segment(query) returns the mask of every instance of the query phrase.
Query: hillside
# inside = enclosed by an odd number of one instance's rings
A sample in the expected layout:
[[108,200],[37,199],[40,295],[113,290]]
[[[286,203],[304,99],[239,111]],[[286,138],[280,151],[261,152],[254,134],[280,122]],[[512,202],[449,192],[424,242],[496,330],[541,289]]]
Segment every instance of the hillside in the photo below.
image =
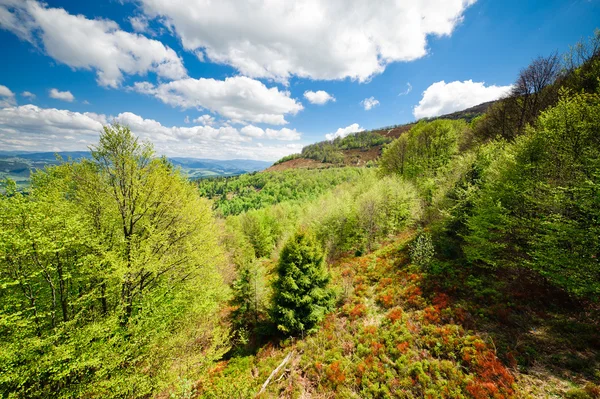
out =
[[[282,158],[266,170],[271,171],[277,171],[300,168],[306,169],[335,167],[336,166],[364,166],[380,157],[385,144],[399,137],[413,127],[415,123],[385,127],[365,132],[355,133],[343,138],[315,143],[304,147],[301,153]],[[426,120],[446,119],[453,120],[463,120],[470,122],[477,117],[482,115],[498,101],[490,101],[466,109]],[[365,136],[382,137],[378,139],[362,140],[360,138]],[[358,136],[357,143],[351,142]]]

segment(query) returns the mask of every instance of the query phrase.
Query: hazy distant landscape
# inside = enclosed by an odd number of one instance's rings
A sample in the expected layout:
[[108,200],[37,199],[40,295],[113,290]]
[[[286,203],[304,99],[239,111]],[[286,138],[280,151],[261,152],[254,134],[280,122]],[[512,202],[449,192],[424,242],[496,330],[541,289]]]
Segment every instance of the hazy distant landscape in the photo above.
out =
[[[7,178],[13,179],[21,187],[26,187],[30,180],[31,171],[42,169],[47,166],[57,165],[64,161],[71,160],[90,159],[90,152],[86,151],[62,152],[45,152],[37,153],[0,151],[0,180]],[[272,162],[248,160],[217,160],[174,157],[169,160],[192,180],[209,177],[232,176],[264,170],[270,166]]]

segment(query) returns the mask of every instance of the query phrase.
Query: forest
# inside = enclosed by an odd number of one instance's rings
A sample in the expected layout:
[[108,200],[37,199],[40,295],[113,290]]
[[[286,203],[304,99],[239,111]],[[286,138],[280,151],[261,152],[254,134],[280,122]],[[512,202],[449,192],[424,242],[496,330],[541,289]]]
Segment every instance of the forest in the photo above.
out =
[[89,158],[35,170],[26,191],[7,178],[0,202],[0,394],[7,398],[271,398],[557,398],[600,399],[600,33],[575,45],[566,53],[538,57],[519,73],[510,93],[477,118],[421,120],[395,140],[368,131],[305,148],[301,155],[324,162],[339,163],[339,150],[384,145],[381,157],[370,166],[288,170],[190,181],[166,158],[157,156],[151,143],[139,140],[126,125],[106,125]]

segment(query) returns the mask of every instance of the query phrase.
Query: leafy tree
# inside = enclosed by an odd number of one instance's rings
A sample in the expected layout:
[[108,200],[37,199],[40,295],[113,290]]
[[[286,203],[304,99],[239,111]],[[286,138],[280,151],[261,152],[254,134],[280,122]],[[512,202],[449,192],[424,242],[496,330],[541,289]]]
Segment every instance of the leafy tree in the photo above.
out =
[[[105,128],[91,160],[65,163],[36,172],[28,195],[16,192],[14,184],[9,184],[6,195],[0,195],[0,298],[3,304],[0,315],[0,396],[11,394],[21,397],[120,397],[149,396],[159,388],[159,379],[167,383],[174,373],[189,374],[189,370],[183,371],[169,359],[178,358],[178,364],[195,363],[194,374],[224,352],[227,333],[215,323],[206,321],[214,318],[227,293],[217,269],[224,260],[209,202],[199,197],[195,188],[163,159],[156,158],[149,144],[139,142],[127,128],[116,125]],[[194,350],[180,350],[193,342]]]
[[252,213],[244,214],[241,219],[241,224],[242,230],[252,246],[257,258],[269,256],[274,247],[273,236],[271,233],[271,226],[268,222],[265,217],[255,212]]
[[380,170],[384,175],[397,174],[412,179],[421,178],[434,175],[438,170],[447,164],[458,152],[460,139],[468,128],[464,121],[440,120],[429,122],[423,120],[411,128],[409,132],[394,141],[385,148],[380,160]]
[[277,278],[273,285],[274,292],[273,303],[273,319],[279,330],[286,334],[292,335],[311,331],[325,316],[332,306],[334,297],[333,291],[327,286],[331,278],[324,267],[324,256],[320,247],[311,233],[301,230],[288,240],[282,250],[277,268]]
[[491,165],[484,185],[474,205],[473,215],[467,221],[469,231],[465,236],[464,252],[471,261],[494,267],[505,266],[533,268],[550,281],[576,295],[598,298],[600,294],[600,281],[597,274],[600,250],[598,221],[599,217],[598,186],[600,182],[600,161],[597,128],[600,124],[600,97],[596,94],[573,94],[563,91],[560,103],[542,114],[537,127],[523,136]]

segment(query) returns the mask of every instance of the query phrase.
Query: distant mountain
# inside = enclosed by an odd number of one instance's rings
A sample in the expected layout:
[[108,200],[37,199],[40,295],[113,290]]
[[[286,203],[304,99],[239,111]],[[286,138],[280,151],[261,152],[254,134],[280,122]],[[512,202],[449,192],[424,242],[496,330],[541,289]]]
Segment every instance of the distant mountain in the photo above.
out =
[[225,176],[231,176],[260,171],[269,167],[273,163],[271,162],[239,159],[227,160],[201,159],[178,157],[168,158],[175,165],[180,167],[187,174],[190,179],[194,179],[206,177]]
[[[26,185],[29,180],[31,170],[39,169],[49,165],[55,165],[60,163],[58,157],[64,160],[70,159],[75,160],[92,158],[90,152],[86,151],[56,152],[34,152],[0,151],[0,180],[8,177],[16,181],[21,185]],[[191,179],[220,176],[231,176],[260,171],[269,167],[272,162],[239,159],[229,160],[199,159],[195,158],[174,157],[169,160]]]
[[195,158],[172,157],[174,158],[168,158],[175,164],[195,168],[210,168],[216,166],[238,170],[251,171],[259,171],[265,169],[273,163],[271,162],[239,159],[229,160],[199,159]]
[[92,154],[88,151],[72,151],[68,152],[37,152],[29,153],[31,152],[13,153],[11,156],[34,161],[50,161],[53,163],[55,162],[57,156],[65,160],[71,159],[76,160],[85,158],[90,159]]

